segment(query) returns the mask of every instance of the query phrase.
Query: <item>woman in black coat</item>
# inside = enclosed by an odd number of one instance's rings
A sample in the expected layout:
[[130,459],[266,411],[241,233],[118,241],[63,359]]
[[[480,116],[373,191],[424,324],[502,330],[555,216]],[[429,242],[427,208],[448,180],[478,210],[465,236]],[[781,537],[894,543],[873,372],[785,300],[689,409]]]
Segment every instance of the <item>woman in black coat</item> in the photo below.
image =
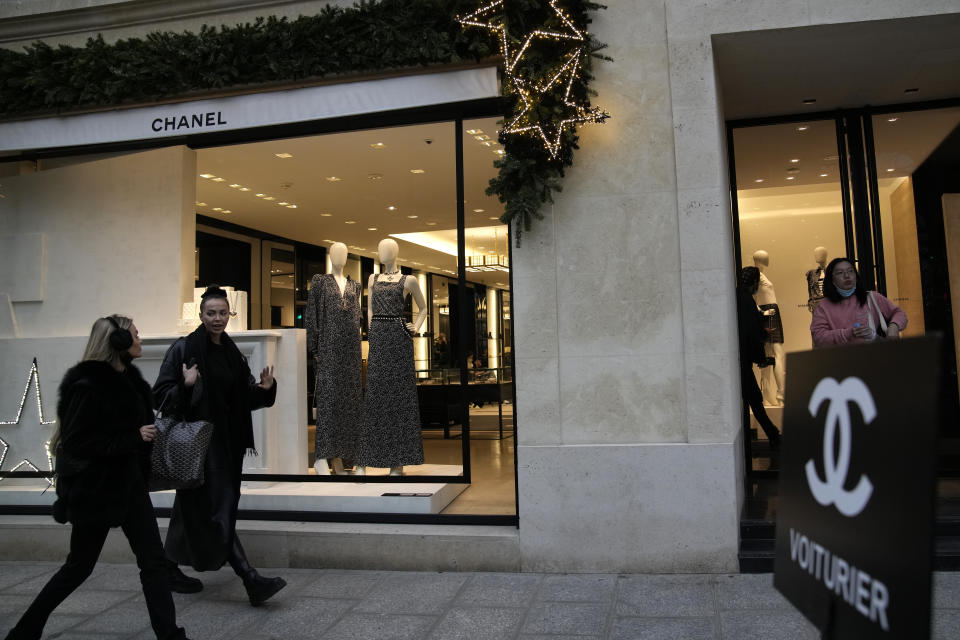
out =
[[779,449],[781,434],[768,416],[763,405],[762,395],[752,368],[753,363],[763,367],[772,365],[766,355],[765,348],[765,332],[763,328],[762,315],[753,297],[758,289],[760,278],[760,270],[753,266],[742,268],[737,288],[738,318],[738,327],[740,354],[741,391],[743,399],[749,406],[768,439],[771,449],[775,451]]
[[59,390],[58,429],[49,445],[56,456],[56,501],[53,508],[56,521],[73,523],[69,554],[65,563],[49,581],[9,634],[6,640],[39,640],[51,612],[91,574],[110,528],[120,526],[136,556],[149,618],[158,640],[185,639],[184,631],[177,626],[161,541],[146,483],[149,467],[149,444],[156,436],[150,388],[131,361],[142,354],[141,341],[131,319],[116,315],[98,319],[94,324],[81,362],[66,372]]
[[178,489],[165,545],[171,588],[179,593],[193,593],[202,590],[202,581],[184,575],[177,565],[186,564],[198,571],[216,571],[227,561],[242,580],[252,605],[260,605],[286,585],[282,578],[264,578],[250,566],[235,531],[243,460],[246,453],[255,451],[251,410],[274,405],[276,386],[272,367],[263,368],[258,384],[254,379],[245,358],[224,330],[231,316],[226,291],[212,285],[203,293],[200,312],[201,325],[189,335],[176,341],[166,352],[153,392],[159,411],[180,415],[189,420],[210,420],[215,426],[205,462],[204,484],[196,489]]

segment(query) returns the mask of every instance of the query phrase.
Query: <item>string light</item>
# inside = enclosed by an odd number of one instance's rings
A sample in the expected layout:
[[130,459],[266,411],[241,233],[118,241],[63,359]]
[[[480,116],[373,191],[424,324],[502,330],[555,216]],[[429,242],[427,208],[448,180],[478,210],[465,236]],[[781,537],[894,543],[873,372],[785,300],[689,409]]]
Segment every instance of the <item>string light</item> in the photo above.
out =
[[[27,398],[32,384],[35,390],[38,414],[41,425],[55,424],[55,420],[48,421],[44,419],[37,360],[34,357],[26,384],[20,401],[15,420],[0,421],[0,425],[14,425],[20,423]],[[40,472],[39,467],[25,457],[13,467],[9,472],[15,472],[24,467],[28,467],[36,472]],[[2,469],[9,450],[9,444],[0,437],[0,469]],[[48,471],[53,472],[53,462],[48,440],[44,445],[48,466]],[[53,487],[54,481],[50,478],[46,478],[47,483]],[[5,478],[0,477],[0,482]]]
[[16,417],[13,421],[0,421],[0,425],[10,425],[19,424],[31,384],[34,385],[35,391],[39,418],[42,425],[54,424],[55,420],[47,421],[44,420],[39,380],[37,359],[34,357],[25,387],[19,405]]
[[[610,116],[599,107],[587,108],[570,97],[573,85],[578,76],[583,56],[589,55],[587,35],[576,28],[572,21],[558,6],[558,0],[550,0],[549,6],[565,27],[561,30],[535,29],[523,38],[513,40],[518,44],[515,53],[511,53],[511,40],[503,20],[504,0],[497,0],[464,17],[458,17],[458,21],[465,26],[474,26],[488,29],[497,34],[504,60],[505,75],[511,91],[517,94],[523,104],[520,111],[503,130],[503,134],[522,134],[529,133],[539,137],[553,158],[559,156],[564,129],[575,129],[576,125],[586,123],[602,123]],[[573,43],[575,47],[547,82],[541,83],[514,72],[532,43],[538,39]],[[567,79],[561,102],[566,109],[565,117],[552,123],[539,122],[532,118],[536,108],[546,94],[563,79]]]

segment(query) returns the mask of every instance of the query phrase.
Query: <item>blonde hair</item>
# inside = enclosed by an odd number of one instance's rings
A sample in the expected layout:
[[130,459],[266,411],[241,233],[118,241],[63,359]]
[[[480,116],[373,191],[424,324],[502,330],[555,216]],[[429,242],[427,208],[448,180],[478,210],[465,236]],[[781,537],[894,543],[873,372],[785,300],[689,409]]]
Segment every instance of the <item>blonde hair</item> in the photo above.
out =
[[[115,349],[110,345],[109,336],[117,329],[107,316],[96,320],[93,325],[81,361],[103,361],[108,363],[117,370],[122,370],[125,364],[122,358],[122,352]],[[118,314],[110,316],[120,329],[129,330],[132,324],[132,319]],[[56,429],[49,443],[51,453],[55,455],[60,441],[60,424],[58,420]]]

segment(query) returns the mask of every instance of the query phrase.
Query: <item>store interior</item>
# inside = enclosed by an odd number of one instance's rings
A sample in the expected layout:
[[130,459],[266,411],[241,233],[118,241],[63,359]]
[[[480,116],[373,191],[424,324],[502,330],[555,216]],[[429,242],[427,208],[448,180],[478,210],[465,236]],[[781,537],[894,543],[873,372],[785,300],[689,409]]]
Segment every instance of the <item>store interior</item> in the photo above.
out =
[[[494,161],[502,154],[496,117],[463,121],[464,217],[466,284],[462,303],[457,279],[458,267],[455,121],[335,133],[197,149],[196,207],[197,219],[197,288],[214,282],[240,292],[238,327],[251,330],[301,327],[312,275],[330,271],[327,249],[334,242],[346,243],[349,253],[343,273],[362,284],[363,356],[366,367],[366,306],[369,299],[368,277],[381,271],[376,249],[381,239],[392,238],[399,244],[399,268],[417,281],[426,298],[427,319],[413,340],[426,464],[404,468],[404,475],[461,476],[469,454],[470,484],[441,513],[515,515],[514,411],[512,387],[512,341],[508,227],[499,222],[503,204],[484,192],[495,172]],[[315,473],[313,456],[314,424],[304,431],[309,454],[301,473]],[[384,491],[403,491],[404,484],[383,484]],[[408,319],[420,311],[408,298]],[[184,312],[183,329],[193,322],[188,309]],[[309,371],[307,388],[312,394],[313,376]],[[466,373],[467,391],[461,386],[461,373]]]
[[[737,184],[737,195],[741,265],[754,265],[756,252],[765,251],[769,259],[762,272],[773,283],[783,327],[783,345],[777,357],[813,348],[809,329],[812,312],[807,273],[818,268],[815,249],[826,248],[825,266],[831,259],[847,255],[835,120],[829,118],[733,129]],[[926,212],[915,204],[915,177],[943,154],[955,154],[960,123],[960,107],[872,115],[871,122],[875,144],[874,160],[877,174],[879,218],[886,296],[905,311],[910,321],[903,337],[923,335],[927,329],[918,235],[923,236]],[[761,371],[755,367],[768,413],[776,425],[782,425],[782,407],[777,400],[790,376],[784,364],[785,381],[778,381],[772,367]],[[768,469],[775,462],[765,453],[762,430],[757,429],[760,455],[753,460],[754,470]],[[772,345],[768,345],[768,355],[774,355]]]

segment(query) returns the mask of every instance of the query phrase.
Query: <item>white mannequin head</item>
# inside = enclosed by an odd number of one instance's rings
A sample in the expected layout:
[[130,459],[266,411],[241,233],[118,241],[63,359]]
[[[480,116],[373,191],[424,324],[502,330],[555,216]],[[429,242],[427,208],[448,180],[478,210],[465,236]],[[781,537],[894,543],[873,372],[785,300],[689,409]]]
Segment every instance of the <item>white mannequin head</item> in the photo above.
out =
[[815,261],[822,266],[826,264],[827,258],[828,253],[826,248],[822,246],[819,246],[814,249],[814,257]]
[[763,271],[765,267],[769,266],[769,255],[766,251],[762,250],[758,250],[753,253],[753,257],[754,265],[762,271]]
[[396,262],[399,252],[399,247],[396,241],[390,238],[382,239],[378,246],[378,257],[381,264],[387,265],[391,265]]
[[329,255],[331,264],[335,270],[341,270],[346,263],[348,253],[348,249],[346,245],[340,242],[336,242],[329,247]]

